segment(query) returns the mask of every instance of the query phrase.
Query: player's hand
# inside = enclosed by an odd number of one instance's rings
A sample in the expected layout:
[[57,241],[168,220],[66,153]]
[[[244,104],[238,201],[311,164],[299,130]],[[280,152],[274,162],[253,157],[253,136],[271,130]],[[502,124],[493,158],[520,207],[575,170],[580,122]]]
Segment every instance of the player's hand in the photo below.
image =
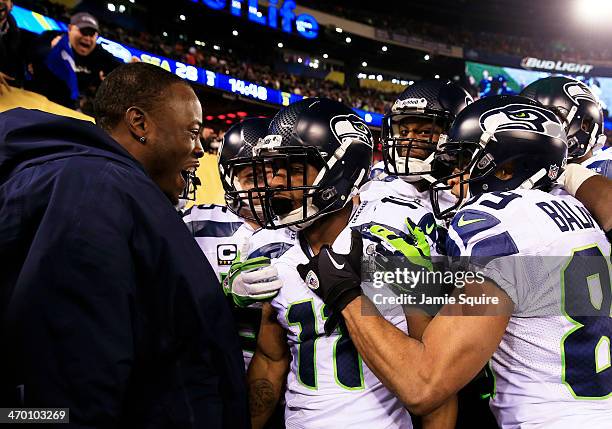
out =
[[575,196],[579,187],[588,179],[593,176],[598,175],[595,171],[587,168],[579,164],[569,164],[557,180],[566,190],[570,195]]
[[378,237],[390,246],[394,251],[398,252],[402,255],[411,263],[419,267],[425,268],[429,271],[433,271],[433,266],[431,258],[431,252],[429,243],[425,234],[420,227],[407,217],[405,221],[408,231],[405,237],[399,236],[385,227],[380,225],[375,225],[370,228],[370,233]]
[[331,314],[325,324],[325,331],[328,336],[334,331],[341,317],[341,312],[347,305],[361,294],[361,264],[363,247],[361,234],[353,229],[351,237],[351,246],[349,254],[339,254],[333,251],[330,246],[326,245],[322,247],[320,252],[306,264],[300,264],[297,268],[300,275],[310,289],[323,300],[330,310]]
[[233,302],[240,307],[246,307],[257,302],[268,301],[275,297],[282,286],[282,283],[278,277],[278,273],[275,267],[270,264],[270,259],[265,257],[258,257],[240,262],[238,261],[233,263],[226,277],[223,282],[223,287],[225,295],[231,295]]

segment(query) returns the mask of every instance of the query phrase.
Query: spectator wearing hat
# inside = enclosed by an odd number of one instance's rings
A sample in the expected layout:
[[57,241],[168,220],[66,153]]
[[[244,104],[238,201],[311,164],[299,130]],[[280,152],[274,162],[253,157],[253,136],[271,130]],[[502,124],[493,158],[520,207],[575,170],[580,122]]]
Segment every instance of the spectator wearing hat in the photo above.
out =
[[30,89],[47,96],[50,100],[69,107],[82,109],[89,99],[92,99],[98,86],[108,73],[120,64],[118,60],[96,43],[99,35],[99,22],[92,14],[81,12],[71,16],[68,32],[49,31],[42,34],[35,43],[31,69],[33,77]]

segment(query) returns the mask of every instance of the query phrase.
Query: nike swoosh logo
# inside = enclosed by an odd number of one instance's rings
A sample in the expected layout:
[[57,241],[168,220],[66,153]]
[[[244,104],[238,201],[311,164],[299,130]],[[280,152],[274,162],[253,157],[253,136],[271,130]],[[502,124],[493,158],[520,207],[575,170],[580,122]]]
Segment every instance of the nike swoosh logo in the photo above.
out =
[[458,222],[458,227],[462,227],[479,222],[485,221],[487,219],[481,218],[466,220],[464,219],[464,215],[462,215]]
[[331,253],[328,252],[328,254],[329,258],[332,263],[332,264],[336,269],[341,270],[344,268],[345,264],[339,264],[332,258]]
[[428,235],[432,234],[431,233],[434,229],[436,224],[435,223],[431,225],[426,225],[426,234]]

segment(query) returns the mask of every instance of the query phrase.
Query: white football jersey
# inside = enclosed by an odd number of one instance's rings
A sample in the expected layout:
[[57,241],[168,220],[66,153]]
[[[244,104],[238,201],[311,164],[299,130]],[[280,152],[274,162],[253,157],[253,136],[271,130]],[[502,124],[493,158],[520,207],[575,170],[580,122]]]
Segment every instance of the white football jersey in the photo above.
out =
[[593,157],[586,160],[582,163],[582,165],[597,172],[597,173],[602,175],[612,180],[612,149],[608,148],[604,148],[594,153]]
[[[380,161],[372,167],[370,176],[371,180],[365,184],[360,190],[360,196],[362,200],[375,199],[379,199],[381,194],[393,194],[405,198],[417,198],[421,200],[428,211],[432,211],[429,188],[421,192],[412,184],[404,180],[400,177],[388,175],[384,172],[384,162]],[[439,205],[442,210],[446,209],[454,205],[458,199],[449,192],[439,192]]]
[[[491,408],[502,428],[581,428],[600,429],[612,427],[612,370],[610,352],[612,333],[612,292],[610,284],[610,245],[603,232],[580,202],[558,188],[554,194],[533,190],[519,190],[484,194],[457,213],[451,224],[447,249],[450,255],[480,257],[479,264],[484,274],[504,290],[514,303],[514,310],[502,340],[490,363],[495,377],[495,391],[490,402]],[[595,314],[601,317],[584,317]]]
[[184,212],[183,219],[192,235],[204,253],[220,282],[225,277],[232,263],[236,258],[243,247],[248,245],[248,240],[256,230],[240,217],[231,212],[227,207],[213,204],[196,205]]
[[[371,427],[376,428],[412,428],[410,416],[399,400],[379,380],[369,369],[358,354],[347,333],[338,328],[330,337],[324,335],[324,322],[328,315],[322,300],[311,291],[301,278],[296,267],[309,261],[310,251],[304,241],[286,252],[276,263],[283,286],[271,303],[277,314],[277,319],[286,331],[292,359],[287,381],[285,418],[287,428]],[[410,200],[403,200],[397,197],[386,197],[373,201],[363,201],[354,212],[348,225],[337,238],[332,247],[336,252],[345,254],[349,252],[352,229],[362,231],[364,256],[375,242],[365,231],[372,225],[381,225],[401,235],[408,232],[403,220],[409,216],[415,223],[431,214],[426,209]],[[398,328],[407,333],[406,319],[399,305],[393,314],[385,317]]]
[[[183,219],[217,275],[220,282],[226,276],[233,261],[239,256],[241,260],[262,256],[268,257],[272,259],[279,257],[295,242],[295,234],[288,230],[281,230],[271,231],[261,230],[257,231],[240,217],[229,211],[227,207],[216,205],[199,205],[193,207],[185,212]],[[256,341],[261,315],[261,307],[251,306],[247,308],[233,308],[241,340],[245,364],[247,368],[255,349]]]

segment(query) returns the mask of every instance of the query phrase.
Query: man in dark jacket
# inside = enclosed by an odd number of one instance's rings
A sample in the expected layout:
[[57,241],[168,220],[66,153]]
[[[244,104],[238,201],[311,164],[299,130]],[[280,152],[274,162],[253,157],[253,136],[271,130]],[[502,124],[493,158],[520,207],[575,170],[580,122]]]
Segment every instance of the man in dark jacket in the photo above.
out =
[[13,6],[12,0],[0,0],[0,95],[8,90],[7,85],[10,83],[15,86],[21,86],[23,82],[25,70],[24,41],[23,43],[24,36],[18,27],[15,20],[11,14]]
[[173,207],[185,185],[185,172],[196,168],[203,153],[199,138],[203,109],[188,83],[161,69],[146,63],[123,65],[108,76],[96,95],[97,127],[91,123],[19,108],[0,114],[0,343],[0,404],[5,407],[69,407],[71,425],[91,428],[212,428],[249,426],[242,356],[230,309],[209,264]]
[[71,16],[68,32],[50,31],[44,32],[34,43],[31,55],[32,61],[33,81],[27,85],[28,89],[41,93],[54,102],[73,108],[81,108],[80,103],[88,98],[92,98],[97,88],[104,79],[120,62],[111,54],[96,43],[100,31],[98,21],[92,14],[81,12]]

